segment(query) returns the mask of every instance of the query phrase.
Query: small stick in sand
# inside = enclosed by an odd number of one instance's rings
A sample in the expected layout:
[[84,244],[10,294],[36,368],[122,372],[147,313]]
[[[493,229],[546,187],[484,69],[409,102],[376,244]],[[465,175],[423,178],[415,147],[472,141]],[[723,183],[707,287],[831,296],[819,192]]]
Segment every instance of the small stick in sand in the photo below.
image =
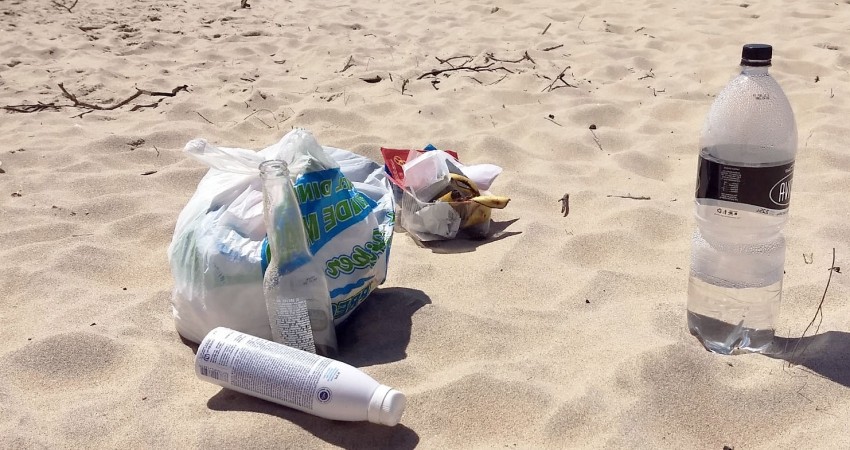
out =
[[62,108],[62,105],[57,105],[53,103],[46,104],[40,102],[36,104],[7,105],[0,107],[1,108],[10,112],[23,113],[34,113],[50,109],[57,111]]
[[401,89],[401,94],[404,95],[408,95],[412,97],[414,95],[410,94],[405,94],[405,90],[409,82],[409,79],[403,79]]
[[632,199],[635,200],[651,200],[651,197],[647,196],[633,196],[629,194],[625,195],[608,195],[605,197],[614,198]]
[[536,65],[536,63],[530,56],[526,50],[522,57],[516,60],[507,60],[496,58],[492,52],[488,53],[485,53],[485,62],[494,61],[509,63],[519,63],[525,60],[527,60]]
[[597,128],[595,124],[591,124],[589,128],[592,134],[594,140],[600,151],[604,151],[601,145],[601,143],[599,139],[594,130]]
[[76,6],[79,0],[75,0],[70,6],[65,5],[64,3],[60,3],[56,1],[52,1],[52,4],[58,7],[62,8],[66,10],[70,13],[72,13],[72,9]]
[[551,27],[552,23],[549,23],[545,28],[541,34],[541,35],[545,35],[549,28]]
[[[488,86],[497,84],[505,79],[508,75],[506,73],[504,76],[499,79],[491,83],[486,84],[488,85]],[[476,81],[478,81],[477,79]]]
[[207,122],[214,125],[214,123],[202,115],[200,112],[196,111],[195,111],[199,116]]
[[650,68],[649,72],[643,76],[639,77],[638,80],[642,80],[648,78],[655,78],[655,75],[652,70],[654,69]]
[[548,47],[541,50],[543,51],[549,51],[554,50],[560,48],[564,46],[563,44],[558,44],[560,45],[554,45],[556,46]]
[[464,66],[472,61],[475,57],[468,55],[458,55],[460,56],[455,56],[443,59],[435,56],[435,60],[436,59],[442,64],[446,64],[452,67],[457,67],[450,62],[455,59],[467,59],[459,66]]
[[[103,106],[80,101],[75,95],[68,92],[62,83],[58,84],[64,96],[73,102],[72,107],[85,108],[91,111],[96,110],[109,111],[117,109],[129,103],[135,99],[143,95],[158,97],[174,97],[180,91],[188,91],[188,85],[184,85],[176,87],[170,92],[159,92],[140,89],[136,87],[136,93],[117,103],[109,106]],[[134,106],[134,110],[146,107],[156,107],[159,102],[146,105],[138,105]]]
[[565,193],[563,197],[557,201],[562,203],[561,208],[561,212],[565,218],[569,213],[569,193]]
[[340,73],[343,73],[344,72],[354,65],[353,59],[353,55],[351,55],[348,60],[344,66],[340,71]]
[[422,79],[428,76],[435,76],[444,73],[454,71],[462,70],[478,72],[493,72],[501,70],[511,73],[515,73],[512,71],[502,66],[492,67],[495,64],[492,62],[488,64],[476,66],[460,66],[443,69],[435,69],[421,75],[416,79]]
[[814,324],[816,320],[820,319],[813,334],[816,335],[823,320],[823,306],[833,273],[841,273],[840,267],[835,266],[835,247],[832,250],[832,260],[831,267],[827,270],[830,272],[828,278],[821,300],[812,319],[805,329],[796,343],[792,352],[796,357],[801,356],[806,350],[810,342],[805,345],[798,354],[797,350],[801,341],[805,338],[806,334]]
[[[563,78],[567,69],[571,68],[571,66],[568,66],[562,70],[548,86],[541,91],[541,92],[545,91],[550,92],[556,89],[564,87],[569,87],[576,88],[579,86],[572,85]],[[555,82],[561,81],[564,85],[555,86]]]
[[560,124],[554,120],[554,115],[550,114],[546,117],[543,118],[557,125],[562,127],[563,125]]
[[[277,120],[275,114],[271,111],[267,109],[258,109],[253,112],[244,118],[243,121],[244,121],[260,112],[267,112],[272,115],[274,121],[277,125]],[[270,129],[275,127],[270,125],[258,116],[255,118],[262,123]],[[340,92],[329,97],[328,102],[339,96],[342,95]]]

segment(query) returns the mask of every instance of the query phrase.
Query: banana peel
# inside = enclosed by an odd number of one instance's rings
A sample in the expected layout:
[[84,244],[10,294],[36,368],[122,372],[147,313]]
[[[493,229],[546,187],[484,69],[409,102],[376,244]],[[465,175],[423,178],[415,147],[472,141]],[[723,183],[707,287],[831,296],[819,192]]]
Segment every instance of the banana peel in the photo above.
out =
[[489,230],[489,225],[493,208],[504,209],[510,201],[509,197],[490,195],[483,195],[474,182],[467,177],[459,174],[451,173],[449,187],[431,200],[449,203],[460,216],[462,220],[460,228],[481,235],[486,235]]

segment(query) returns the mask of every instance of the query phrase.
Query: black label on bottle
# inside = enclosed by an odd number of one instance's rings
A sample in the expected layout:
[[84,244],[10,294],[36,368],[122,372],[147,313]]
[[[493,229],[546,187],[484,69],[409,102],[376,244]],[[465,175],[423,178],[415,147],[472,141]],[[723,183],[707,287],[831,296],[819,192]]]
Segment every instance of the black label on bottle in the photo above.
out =
[[696,199],[712,199],[750,205],[760,208],[766,208],[772,210],[784,210],[788,208],[790,201],[790,195],[794,164],[793,162],[776,166],[760,167],[746,167],[724,164],[709,160],[700,155],[699,162],[696,195]]

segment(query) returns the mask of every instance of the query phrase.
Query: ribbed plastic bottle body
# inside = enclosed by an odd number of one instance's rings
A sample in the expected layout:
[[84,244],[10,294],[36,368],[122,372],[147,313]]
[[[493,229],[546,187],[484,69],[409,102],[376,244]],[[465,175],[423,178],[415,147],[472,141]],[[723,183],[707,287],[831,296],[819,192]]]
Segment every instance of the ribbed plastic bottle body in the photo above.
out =
[[744,67],[741,74],[731,81],[717,97],[710,110],[701,136],[695,207],[696,229],[693,236],[688,299],[688,322],[690,330],[711,351],[727,354],[743,351],[765,351],[772,342],[780,305],[786,243],[781,230],[786,223],[797,143],[797,131],[792,109],[780,86],[768,73],[768,67]]

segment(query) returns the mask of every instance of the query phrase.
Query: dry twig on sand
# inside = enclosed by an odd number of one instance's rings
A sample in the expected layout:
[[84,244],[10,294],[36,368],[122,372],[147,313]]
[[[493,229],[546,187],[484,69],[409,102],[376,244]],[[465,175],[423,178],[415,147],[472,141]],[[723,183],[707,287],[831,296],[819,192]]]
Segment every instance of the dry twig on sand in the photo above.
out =
[[619,198],[637,200],[651,200],[651,197],[647,196],[633,196],[629,194],[625,195],[608,195],[605,197],[612,198]]
[[521,58],[514,60],[510,60],[502,59],[495,57],[494,53],[491,52],[485,53],[485,62],[494,61],[514,64],[519,63],[526,60],[531,62],[533,64],[537,64],[530,56],[526,50]]
[[[62,82],[58,84],[64,96],[73,102],[72,107],[89,109],[78,116],[80,117],[85,114],[96,110],[107,111],[114,110],[126,105],[137,98],[143,95],[154,97],[175,97],[179,91],[188,91],[188,85],[184,85],[176,87],[170,92],[159,92],[140,89],[136,86],[136,93],[115,104],[107,106],[98,105],[80,101],[77,97],[66,90]],[[155,108],[164,99],[161,98],[157,101],[150,104],[138,104],[132,107],[130,111],[135,111],[144,108]]]
[[569,193],[565,193],[563,197],[557,201],[562,203],[561,208],[561,212],[565,218],[569,213]]
[[350,56],[343,68],[340,70],[340,74],[344,72],[354,65],[353,56],[354,55],[350,55]]
[[197,111],[195,111],[197,115],[198,115],[204,120],[208,123],[214,125],[214,123],[208,119],[199,112]]
[[806,344],[798,354],[797,351],[801,341],[805,338],[806,334],[815,323],[817,320],[818,323],[813,334],[815,336],[818,332],[823,319],[823,306],[833,273],[841,273],[840,267],[835,266],[835,247],[832,250],[832,262],[830,268],[827,270],[830,272],[828,278],[823,294],[813,317],[797,341],[791,353],[794,357],[800,357],[807,349],[811,341]]
[[544,117],[544,119],[549,121],[553,123],[558,126],[562,127],[564,126],[554,120],[554,116],[550,114],[549,116]]
[[74,2],[69,6],[63,3],[60,3],[54,0],[52,3],[55,6],[62,8],[66,10],[70,13],[72,13],[72,9],[76,6],[79,0],[74,0]]
[[602,147],[601,143],[598,137],[595,132],[596,128],[597,128],[595,124],[591,124],[589,128],[592,134],[594,140],[600,151],[604,151]]
[[140,104],[134,105],[131,111],[136,111],[145,108],[155,108],[166,97],[174,97],[180,91],[188,91],[188,85],[179,86],[175,88],[170,92],[161,92],[145,90],[136,88],[136,93],[121,101],[115,104],[106,106],[84,102],[78,99],[77,96],[67,91],[62,83],[57,84],[61,90],[63,95],[73,103],[69,105],[65,105],[53,103],[44,103],[12,105],[0,106],[0,108],[10,112],[23,113],[34,113],[49,110],[57,111],[63,108],[80,108],[88,110],[74,117],[82,117],[83,115],[96,110],[105,111],[109,111],[114,110],[126,105],[141,96],[162,97],[158,100],[149,104]]
[[42,111],[47,110],[53,110],[57,111],[63,107],[63,105],[57,105],[53,103],[46,104],[40,102],[36,104],[5,105],[0,108],[10,112],[23,113],[33,113]]
[[[565,74],[566,70],[567,70],[572,66],[567,66],[560,72],[550,84],[541,91],[551,92],[552,91],[559,88],[566,87],[577,88],[578,86],[573,85],[569,83],[563,78]],[[560,81],[564,84],[560,85],[554,85],[559,81]]]
[[[448,65],[448,68],[442,68],[434,69],[420,75],[415,79],[420,80],[427,77],[435,77],[431,84],[437,89],[435,81],[437,82],[436,77],[441,74],[448,76],[450,72],[466,71],[467,72],[505,72],[505,76],[494,82],[486,84],[491,85],[496,84],[504,80],[507,75],[517,73],[503,65],[496,66],[495,63],[512,64],[518,64],[524,61],[528,61],[533,64],[537,62],[529,55],[528,51],[524,51],[522,55],[516,59],[505,59],[497,57],[493,52],[485,52],[483,58],[483,64],[473,64],[477,56],[465,55],[459,55],[446,58],[434,57],[441,64]],[[482,81],[474,77],[467,77],[481,85],[485,85]],[[453,61],[462,60],[460,65]]]
[[435,56],[435,60],[436,59],[442,64],[446,64],[452,67],[456,67],[451,61],[455,59],[465,59],[465,61],[460,65],[463,66],[473,61],[474,57],[469,55],[458,55],[460,56],[455,56],[443,59]]
[[515,73],[503,66],[492,67],[495,63],[492,62],[487,64],[475,66],[459,66],[442,69],[435,69],[421,75],[416,79],[422,79],[429,76],[435,76],[443,73],[462,70],[466,71],[481,72],[495,72],[501,70],[511,73]]
[[[270,125],[265,121],[260,118],[257,114],[260,112],[265,112],[270,113],[275,123],[279,130],[278,122],[275,114],[271,111],[267,109],[258,109],[246,116],[243,120],[244,121],[253,116],[257,115],[255,118],[264,125],[268,128],[275,128],[271,125]],[[340,95],[341,93],[335,95],[327,101],[330,101]]]
[[652,68],[650,68],[650,70],[644,75],[638,78],[638,80],[642,80],[648,78],[655,78],[655,75]]

